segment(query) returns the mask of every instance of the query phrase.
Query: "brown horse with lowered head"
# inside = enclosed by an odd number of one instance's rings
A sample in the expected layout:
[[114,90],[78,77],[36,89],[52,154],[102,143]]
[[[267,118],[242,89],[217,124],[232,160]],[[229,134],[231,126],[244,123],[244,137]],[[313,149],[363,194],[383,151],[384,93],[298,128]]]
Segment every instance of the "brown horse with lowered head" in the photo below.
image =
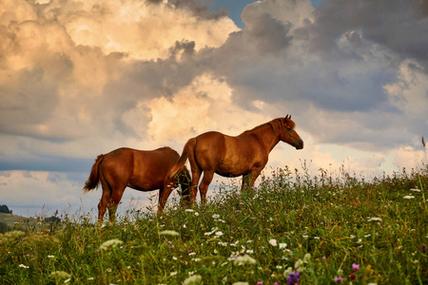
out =
[[[293,146],[297,149],[302,149],[304,143],[295,130],[295,123],[291,120],[291,116],[288,115],[284,118],[278,118],[249,130],[248,130],[237,136],[230,136],[214,131],[207,132],[190,139],[185,145],[181,156],[177,163],[172,167],[166,178],[165,184],[168,186],[172,180],[185,166],[186,159],[189,159],[191,168],[192,178],[191,186],[192,188],[190,200],[193,204],[196,199],[197,189],[200,177],[203,171],[203,177],[199,187],[200,194],[202,203],[206,203],[206,196],[209,185],[213,178],[214,173],[227,177],[232,177],[243,176],[241,191],[252,188],[256,179],[267,163],[269,154],[279,141],[285,142]],[[166,191],[172,191],[172,188],[167,187]]]
[[141,191],[145,191],[160,190],[159,196],[158,213],[161,213],[170,194],[173,187],[177,187],[177,181],[181,187],[182,196],[185,200],[188,196],[190,180],[190,175],[186,167],[181,168],[177,180],[173,181],[166,192],[164,183],[166,175],[170,169],[178,160],[180,156],[176,151],[168,147],[164,147],[149,151],[138,150],[129,148],[120,148],[103,155],[99,155],[92,167],[90,175],[83,188],[85,191],[89,191],[97,187],[98,183],[101,182],[102,188],[102,196],[98,205],[98,221],[102,222],[107,207],[108,208],[110,222],[114,222],[116,210],[126,187],[129,187]]

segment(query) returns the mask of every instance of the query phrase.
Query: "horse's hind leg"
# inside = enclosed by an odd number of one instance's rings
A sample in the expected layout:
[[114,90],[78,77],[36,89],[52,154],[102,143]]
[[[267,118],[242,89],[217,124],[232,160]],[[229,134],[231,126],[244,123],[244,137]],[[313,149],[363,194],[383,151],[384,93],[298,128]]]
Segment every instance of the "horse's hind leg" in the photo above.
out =
[[198,166],[194,166],[191,164],[192,179],[191,184],[191,198],[190,200],[192,204],[195,203],[196,199],[197,191],[201,173],[201,171]]
[[101,179],[102,189],[102,196],[98,205],[98,221],[100,224],[103,222],[104,214],[105,216],[106,209],[110,201],[110,194],[111,192],[110,187],[107,182],[103,179]]
[[201,198],[201,202],[202,204],[206,204],[207,200],[207,198],[206,198],[209,185],[210,184],[212,180],[214,175],[214,171],[210,171],[206,170],[204,172],[202,181],[199,187],[200,194]]
[[115,221],[116,213],[118,205],[120,202],[124,192],[126,186],[115,186],[112,190],[111,198],[109,202],[108,208],[109,214],[109,219],[110,223],[114,223]]

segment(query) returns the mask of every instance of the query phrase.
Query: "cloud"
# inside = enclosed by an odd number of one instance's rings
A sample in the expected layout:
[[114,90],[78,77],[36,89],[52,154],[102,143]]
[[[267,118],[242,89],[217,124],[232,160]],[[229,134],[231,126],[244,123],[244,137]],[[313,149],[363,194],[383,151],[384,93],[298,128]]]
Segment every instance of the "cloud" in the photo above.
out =
[[[414,157],[420,159],[420,136],[428,136],[427,105],[428,43],[426,38],[428,13],[426,1],[370,0],[346,1],[325,0],[315,8],[309,0],[257,1],[247,6],[240,14],[245,24],[241,30],[226,15],[210,12],[205,1],[187,0],[155,1],[126,0],[122,1],[79,0],[21,1],[4,0],[0,4],[0,156],[1,171],[20,170],[11,176],[16,189],[26,188],[34,180],[47,183],[52,191],[56,187],[72,188],[68,173],[86,173],[97,155],[121,146],[149,149],[168,144],[179,151],[188,138],[209,130],[217,130],[233,135],[274,118],[290,113],[304,137],[305,149],[298,153],[281,144],[271,155],[271,166],[291,165],[299,166],[301,159],[313,159],[315,167],[344,162],[356,169],[390,169],[402,165],[410,165]],[[63,171],[62,184],[51,183],[45,174],[33,174],[31,179],[24,175],[25,169],[44,172]]]

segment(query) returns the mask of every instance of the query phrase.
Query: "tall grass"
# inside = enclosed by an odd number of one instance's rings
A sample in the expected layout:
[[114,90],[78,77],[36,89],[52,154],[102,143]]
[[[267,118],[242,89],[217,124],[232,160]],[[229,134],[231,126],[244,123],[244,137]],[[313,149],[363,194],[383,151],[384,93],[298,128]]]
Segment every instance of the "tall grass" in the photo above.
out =
[[[99,227],[84,218],[78,221],[69,220],[45,230],[13,231],[0,236],[0,284],[181,284],[192,275],[196,284],[232,284],[239,281],[254,284],[261,281],[265,284],[287,284],[291,271],[300,273],[300,284],[332,284],[339,282],[357,284],[428,284],[428,211],[427,206],[428,168],[417,171],[404,171],[369,180],[342,171],[341,175],[334,177],[322,169],[317,177],[285,168],[274,171],[271,177],[263,177],[256,191],[240,194],[237,189],[230,191],[221,191],[208,205],[185,210],[175,206],[171,208],[161,217],[145,213],[135,213],[135,217],[124,217],[117,224]],[[352,264],[360,265],[358,270],[352,269]]]

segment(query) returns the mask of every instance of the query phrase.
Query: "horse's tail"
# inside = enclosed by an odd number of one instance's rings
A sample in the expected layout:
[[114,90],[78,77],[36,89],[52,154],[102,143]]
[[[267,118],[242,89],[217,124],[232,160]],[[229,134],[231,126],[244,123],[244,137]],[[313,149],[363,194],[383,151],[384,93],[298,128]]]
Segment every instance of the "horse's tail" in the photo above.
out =
[[83,188],[84,192],[85,190],[86,192],[96,188],[98,186],[99,180],[99,165],[103,159],[104,157],[103,153],[102,155],[98,155],[93,165],[92,166],[91,172]]
[[181,192],[180,194],[181,196],[182,201],[190,202],[190,197],[191,181],[191,177],[187,167],[184,166],[180,173],[178,175],[178,183],[180,184]]
[[193,138],[188,140],[184,147],[181,155],[179,159],[171,168],[166,176],[165,180],[168,184],[179,172],[181,172],[184,167],[185,167],[185,163],[190,155],[193,155],[194,149],[195,144],[196,142],[195,138]]

